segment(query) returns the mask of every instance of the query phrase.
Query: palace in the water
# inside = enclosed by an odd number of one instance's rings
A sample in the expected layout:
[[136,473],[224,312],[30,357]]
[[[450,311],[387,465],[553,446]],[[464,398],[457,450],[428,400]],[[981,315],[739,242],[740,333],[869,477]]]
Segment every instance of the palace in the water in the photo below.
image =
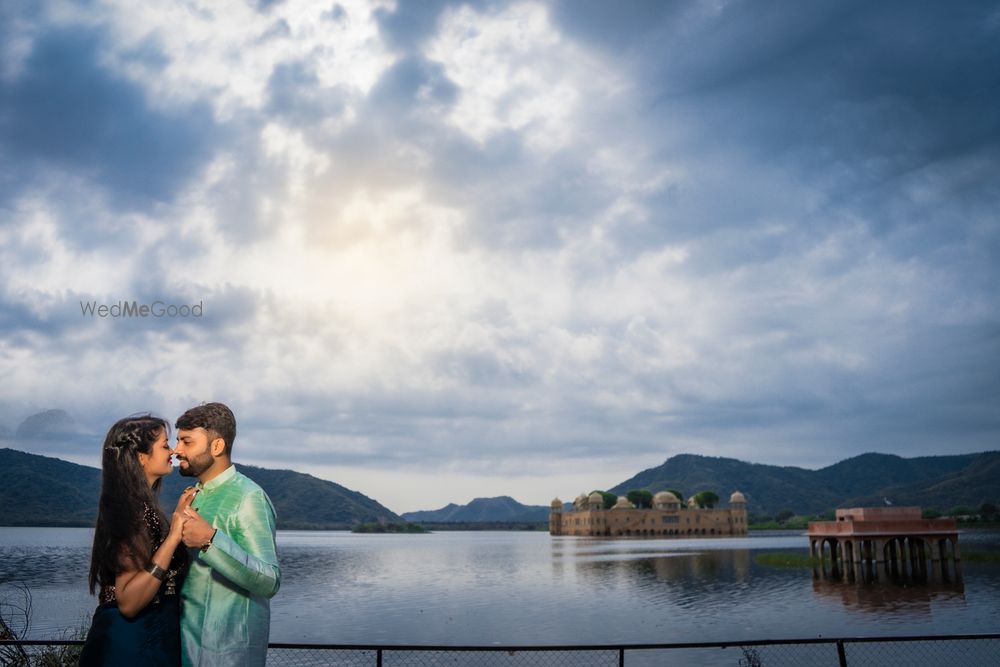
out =
[[738,490],[729,497],[729,508],[699,508],[692,497],[685,506],[677,496],[665,490],[653,495],[653,508],[637,508],[624,497],[620,497],[612,508],[604,510],[604,497],[599,493],[579,496],[568,509],[558,498],[552,500],[549,523],[550,535],[626,537],[700,537],[741,536],[747,534],[746,498]]

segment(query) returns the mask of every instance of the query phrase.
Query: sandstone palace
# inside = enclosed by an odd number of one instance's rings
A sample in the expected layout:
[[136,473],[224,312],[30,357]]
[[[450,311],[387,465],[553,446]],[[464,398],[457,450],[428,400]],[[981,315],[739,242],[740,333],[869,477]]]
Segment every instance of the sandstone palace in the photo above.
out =
[[653,508],[638,509],[624,497],[619,497],[617,502],[611,509],[604,509],[604,498],[596,492],[588,496],[580,495],[568,510],[558,498],[552,501],[549,524],[551,535],[607,537],[701,537],[742,536],[747,534],[746,498],[738,490],[730,496],[728,508],[698,508],[692,497],[685,508],[678,497],[666,490],[653,495]]

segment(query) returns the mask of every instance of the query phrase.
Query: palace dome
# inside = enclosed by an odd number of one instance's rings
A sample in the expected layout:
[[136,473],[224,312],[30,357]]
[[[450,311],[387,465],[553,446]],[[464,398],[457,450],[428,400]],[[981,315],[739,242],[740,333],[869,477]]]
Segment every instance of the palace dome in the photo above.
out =
[[619,496],[617,501],[612,509],[632,509],[635,507],[631,504],[625,496]]
[[603,496],[599,493],[595,491],[594,493],[590,494],[589,499],[590,503],[603,503]]
[[694,497],[695,496],[693,496],[688,499],[687,504],[688,508],[697,508],[697,503]]
[[734,491],[736,492],[732,493],[729,500],[730,504],[739,503],[745,504],[746,502],[745,496],[739,491]]
[[560,508],[564,507],[562,501],[558,498],[556,498],[551,501],[550,506],[550,507],[555,508]]
[[680,500],[676,495],[668,491],[662,491],[655,494],[653,500],[654,504],[679,504]]

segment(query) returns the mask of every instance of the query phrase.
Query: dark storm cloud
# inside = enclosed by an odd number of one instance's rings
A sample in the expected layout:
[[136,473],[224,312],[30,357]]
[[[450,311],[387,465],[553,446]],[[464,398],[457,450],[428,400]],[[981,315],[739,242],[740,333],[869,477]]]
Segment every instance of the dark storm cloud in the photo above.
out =
[[[827,205],[872,213],[868,222],[877,231],[909,223],[910,210],[899,215],[878,206],[898,180],[917,170],[974,153],[995,164],[999,161],[1000,117],[992,111],[1000,100],[1000,45],[994,3],[965,3],[955,8],[937,3],[726,3],[718,13],[696,4],[640,3],[626,7],[575,3],[555,3],[553,17],[560,29],[617,50],[615,57],[637,74],[648,109],[649,131],[662,133],[650,137],[666,160],[682,155],[709,176],[703,188],[685,193],[691,205],[661,219],[661,226],[676,229],[682,239],[692,225],[705,230],[722,225],[748,225],[757,197],[716,196],[723,184],[712,181],[709,159],[730,163],[736,157],[753,168],[768,167],[799,175],[804,183],[817,184]],[[725,179],[739,179],[739,173],[722,173]],[[719,206],[744,211],[739,216]]]
[[664,2],[660,0],[631,0],[627,2],[611,3],[601,0],[553,0],[550,4],[553,20],[562,31],[575,38],[580,38],[608,49],[618,51],[630,49],[645,43],[648,38],[663,29],[663,25],[691,10],[693,3],[677,2]]
[[119,206],[144,208],[172,197],[204,161],[217,139],[210,111],[205,106],[169,112],[153,109],[140,87],[110,72],[98,62],[101,33],[78,29],[49,31],[37,39],[22,71],[12,80],[0,83],[0,144],[5,148],[4,172],[16,169],[24,180],[52,168],[97,182]]
[[[668,34],[680,42],[660,51],[648,45],[642,53],[642,68],[648,75],[650,98],[666,119],[674,112],[700,118],[686,142],[738,150],[757,161],[801,169],[824,179],[830,197],[843,197],[935,162],[991,147],[995,153],[1000,131],[1000,118],[989,112],[1000,99],[1000,42],[990,18],[996,7],[990,3],[965,3],[958,10],[935,3],[878,3],[811,5],[732,3],[718,16],[690,22]],[[713,44],[712,49],[695,49],[696,44]]]

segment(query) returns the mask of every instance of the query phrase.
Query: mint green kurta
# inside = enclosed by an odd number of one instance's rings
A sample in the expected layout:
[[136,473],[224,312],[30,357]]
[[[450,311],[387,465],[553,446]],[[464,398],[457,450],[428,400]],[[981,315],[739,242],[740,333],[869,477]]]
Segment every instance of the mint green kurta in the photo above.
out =
[[276,522],[274,508],[265,492],[254,482],[231,467],[202,486],[192,504],[206,521],[218,529],[211,545],[205,552],[191,548],[191,566],[182,589],[182,661],[184,665],[265,665],[270,621],[269,599],[274,596],[280,586],[280,573],[275,544]]

